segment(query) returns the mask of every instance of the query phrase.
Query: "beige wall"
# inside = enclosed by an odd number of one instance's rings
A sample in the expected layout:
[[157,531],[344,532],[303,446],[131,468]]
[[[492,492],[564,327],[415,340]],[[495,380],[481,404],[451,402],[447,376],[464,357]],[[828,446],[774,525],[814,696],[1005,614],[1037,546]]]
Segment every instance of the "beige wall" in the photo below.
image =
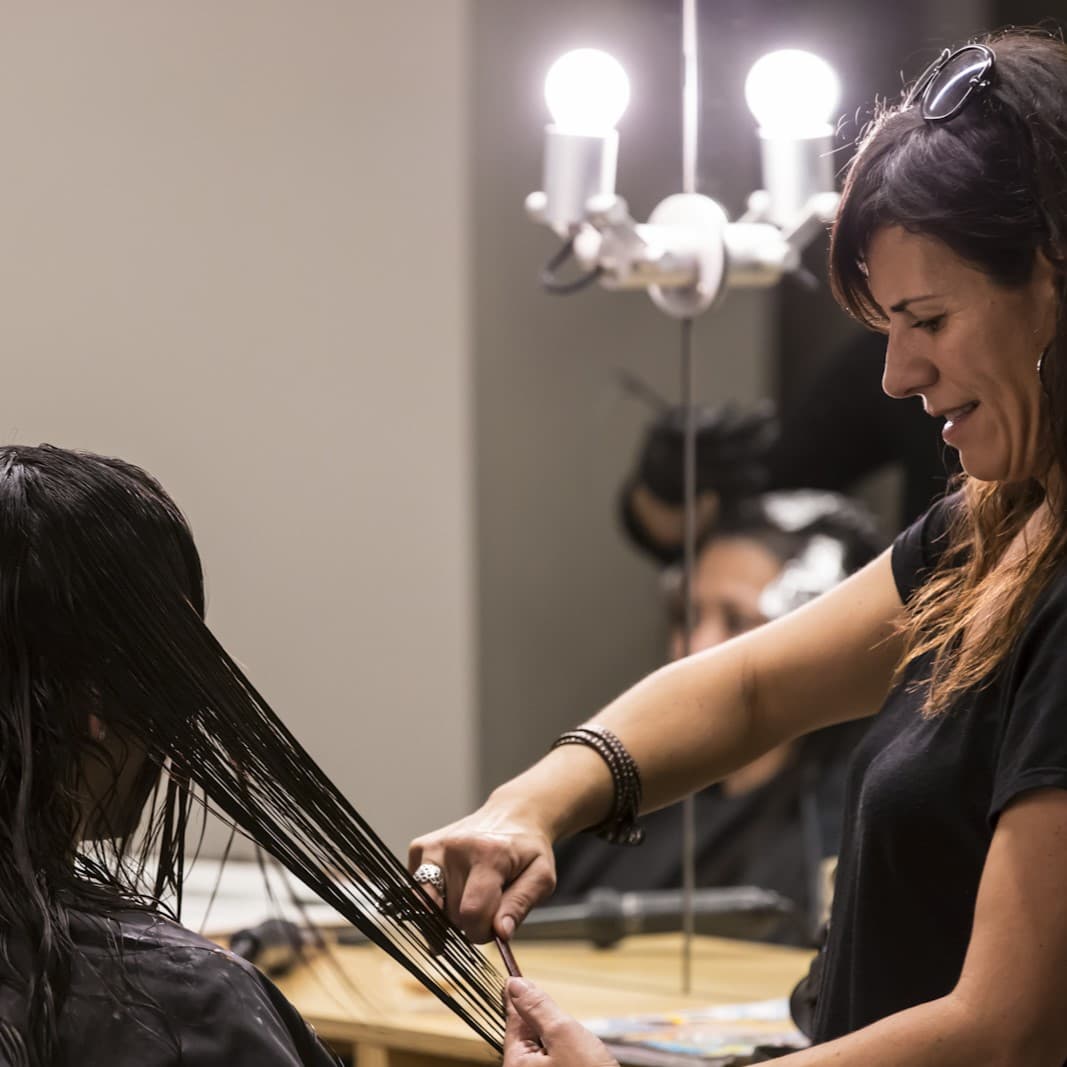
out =
[[465,80],[468,12],[464,0],[376,3],[264,0],[187,3],[105,2],[52,4],[0,3],[0,431],[6,439],[83,447],[133,458],[160,476],[191,518],[207,568],[210,624],[313,754],[393,845],[467,806],[473,795],[472,639]]

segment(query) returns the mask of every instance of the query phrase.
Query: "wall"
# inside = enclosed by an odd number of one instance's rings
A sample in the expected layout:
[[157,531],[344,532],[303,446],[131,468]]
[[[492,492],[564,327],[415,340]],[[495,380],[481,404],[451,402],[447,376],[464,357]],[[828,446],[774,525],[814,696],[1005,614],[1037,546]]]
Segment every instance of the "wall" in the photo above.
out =
[[473,796],[473,641],[466,105],[468,7],[464,0],[420,0],[403,4],[234,0],[224,4],[145,4],[98,0],[82,5],[4,4],[0,10],[0,125],[5,163],[0,211],[1,432],[8,439],[76,446],[130,457],[158,475],[189,515],[205,559],[211,625],[298,736],[392,845],[468,806]]

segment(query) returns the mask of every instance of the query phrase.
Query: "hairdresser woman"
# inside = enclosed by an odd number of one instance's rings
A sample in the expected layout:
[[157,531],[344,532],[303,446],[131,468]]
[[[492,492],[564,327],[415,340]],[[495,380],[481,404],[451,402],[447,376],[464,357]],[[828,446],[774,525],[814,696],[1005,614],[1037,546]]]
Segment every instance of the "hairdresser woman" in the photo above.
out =
[[[412,843],[411,862],[438,865],[450,913],[475,936],[507,935],[553,887],[552,841],[591,826],[621,842],[633,837],[635,808],[655,809],[713,781],[793,737],[849,718],[876,716],[851,765],[849,810],[812,1048],[785,1058],[800,1067],[861,1064],[865,1067],[1059,1067],[1067,1061],[1067,472],[1067,333],[1064,326],[1064,245],[1067,240],[1067,49],[1057,38],[1015,32],[955,52],[924,75],[901,106],[881,115],[864,138],[848,175],[831,247],[832,279],[842,305],[888,337],[883,387],[891,395],[925,407],[963,464],[963,486],[898,538],[891,550],[823,598],[769,626],[660,670],[629,690],[527,772],[498,788],[477,813]],[[517,1067],[540,1036],[553,1063],[589,1065],[610,1059],[598,1043],[528,989],[513,988],[508,1062]]]

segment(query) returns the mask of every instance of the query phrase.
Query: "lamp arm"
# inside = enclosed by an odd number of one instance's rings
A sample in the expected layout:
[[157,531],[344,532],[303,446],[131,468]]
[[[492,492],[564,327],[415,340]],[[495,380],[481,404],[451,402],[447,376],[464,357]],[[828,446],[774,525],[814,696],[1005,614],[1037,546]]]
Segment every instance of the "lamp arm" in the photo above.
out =
[[[626,199],[613,193],[599,193],[585,202],[582,221],[573,225],[573,252],[578,263],[608,290],[648,290],[653,303],[675,318],[692,318],[714,305],[729,288],[766,288],[777,284],[784,275],[801,270],[801,252],[832,220],[839,198],[835,192],[814,194],[785,227],[769,220],[770,196],[761,190],[751,195],[745,215],[731,223],[719,203],[701,194],[676,194],[659,203],[645,224],[632,219]],[[528,212],[536,221],[552,225],[544,210],[543,194],[531,194],[527,201]]]

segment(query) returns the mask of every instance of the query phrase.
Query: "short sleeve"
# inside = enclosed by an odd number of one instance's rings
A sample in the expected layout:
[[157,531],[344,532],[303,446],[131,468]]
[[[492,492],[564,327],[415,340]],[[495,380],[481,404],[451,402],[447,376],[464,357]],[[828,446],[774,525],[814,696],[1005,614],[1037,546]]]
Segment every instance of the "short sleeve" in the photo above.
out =
[[902,603],[906,603],[920,587],[939,562],[947,547],[949,526],[958,508],[962,506],[962,494],[956,493],[937,501],[917,520],[897,537],[892,545],[891,562],[894,577]]
[[1043,597],[1025,630],[1009,669],[1007,705],[1003,710],[1004,718],[997,754],[989,819],[993,824],[1008,804],[1022,793],[1041,788],[1067,788],[1067,656],[1067,575],[1057,579],[1047,595]]

